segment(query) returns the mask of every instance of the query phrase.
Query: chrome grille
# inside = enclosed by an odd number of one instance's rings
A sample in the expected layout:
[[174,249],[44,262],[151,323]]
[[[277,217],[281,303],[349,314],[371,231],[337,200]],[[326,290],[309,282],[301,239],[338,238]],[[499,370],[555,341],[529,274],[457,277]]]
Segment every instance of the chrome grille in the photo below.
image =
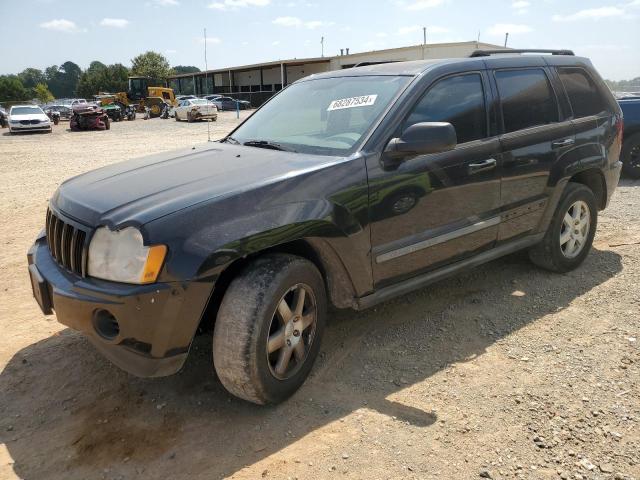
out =
[[82,276],[83,274],[83,257],[85,245],[86,235],[85,231],[75,227],[69,223],[65,223],[48,208],[46,218],[46,240],[52,256],[59,265],[72,272]]

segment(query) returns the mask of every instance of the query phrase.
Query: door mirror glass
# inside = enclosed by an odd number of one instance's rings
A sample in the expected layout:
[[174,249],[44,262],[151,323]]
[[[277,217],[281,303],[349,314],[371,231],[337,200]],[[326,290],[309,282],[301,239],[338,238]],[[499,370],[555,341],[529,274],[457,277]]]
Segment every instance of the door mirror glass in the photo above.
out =
[[405,156],[446,152],[452,150],[456,147],[457,141],[455,129],[450,123],[444,122],[421,122],[412,125],[405,129],[400,138],[394,138],[388,144],[385,150],[385,155],[391,158],[397,159]]

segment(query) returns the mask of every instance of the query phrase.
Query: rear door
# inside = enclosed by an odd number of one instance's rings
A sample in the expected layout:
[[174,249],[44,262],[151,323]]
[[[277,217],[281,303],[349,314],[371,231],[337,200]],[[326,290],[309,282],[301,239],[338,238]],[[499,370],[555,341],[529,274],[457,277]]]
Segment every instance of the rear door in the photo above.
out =
[[499,161],[500,145],[497,136],[490,136],[487,106],[492,102],[486,71],[472,71],[451,75],[438,79],[428,87],[393,135],[397,136],[414,123],[442,121],[451,123],[456,130],[459,145],[450,152],[414,156],[406,159],[395,168],[384,168],[376,157],[367,160],[370,190],[370,211],[374,282],[379,287],[455,261],[492,247],[496,239],[500,196]]
[[576,141],[576,151],[583,163],[590,161],[594,162],[594,167],[598,168],[602,167],[603,154],[602,149],[603,140],[613,132],[612,113],[607,105],[590,73],[584,67],[557,67],[556,71],[561,85],[565,92],[569,103],[567,107],[574,129]]
[[502,170],[501,199],[502,221],[498,234],[498,242],[509,240],[536,230],[552,190],[549,186],[550,171],[556,162],[574,147],[575,139],[571,122],[560,109],[557,95],[552,86],[549,68],[541,66],[523,68],[495,69],[492,76],[499,100],[499,114],[502,133],[500,140],[502,151]]

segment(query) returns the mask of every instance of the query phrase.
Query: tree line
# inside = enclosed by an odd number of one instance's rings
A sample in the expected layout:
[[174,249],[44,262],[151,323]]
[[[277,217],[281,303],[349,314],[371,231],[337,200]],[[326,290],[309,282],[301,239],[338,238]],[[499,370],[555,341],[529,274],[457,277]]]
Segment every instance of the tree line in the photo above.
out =
[[135,57],[131,62],[131,68],[119,63],[108,65],[98,61],[91,62],[88,68],[84,70],[74,62],[68,61],[60,65],[53,65],[43,70],[35,68],[27,68],[18,74],[0,75],[0,102],[28,101],[36,98],[40,103],[45,103],[57,98],[90,98],[100,92],[119,92],[127,90],[129,76],[141,76],[150,77],[152,82],[163,86],[167,77],[174,74],[199,72],[199,68],[192,66],[177,66],[171,67],[167,59],[160,53],[149,51]]

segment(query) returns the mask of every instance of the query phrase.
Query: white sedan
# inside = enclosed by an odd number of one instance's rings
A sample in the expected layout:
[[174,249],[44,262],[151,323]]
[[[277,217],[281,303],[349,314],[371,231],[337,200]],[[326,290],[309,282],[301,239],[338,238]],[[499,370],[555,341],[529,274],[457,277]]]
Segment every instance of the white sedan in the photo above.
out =
[[10,133],[13,133],[25,131],[46,131],[50,133],[52,132],[52,124],[49,118],[40,107],[33,105],[19,105],[15,106],[12,106],[9,112],[9,129]]
[[209,119],[216,121],[218,109],[214,104],[205,99],[197,99],[185,99],[180,101],[174,111],[176,121],[185,120],[192,122],[196,120]]

